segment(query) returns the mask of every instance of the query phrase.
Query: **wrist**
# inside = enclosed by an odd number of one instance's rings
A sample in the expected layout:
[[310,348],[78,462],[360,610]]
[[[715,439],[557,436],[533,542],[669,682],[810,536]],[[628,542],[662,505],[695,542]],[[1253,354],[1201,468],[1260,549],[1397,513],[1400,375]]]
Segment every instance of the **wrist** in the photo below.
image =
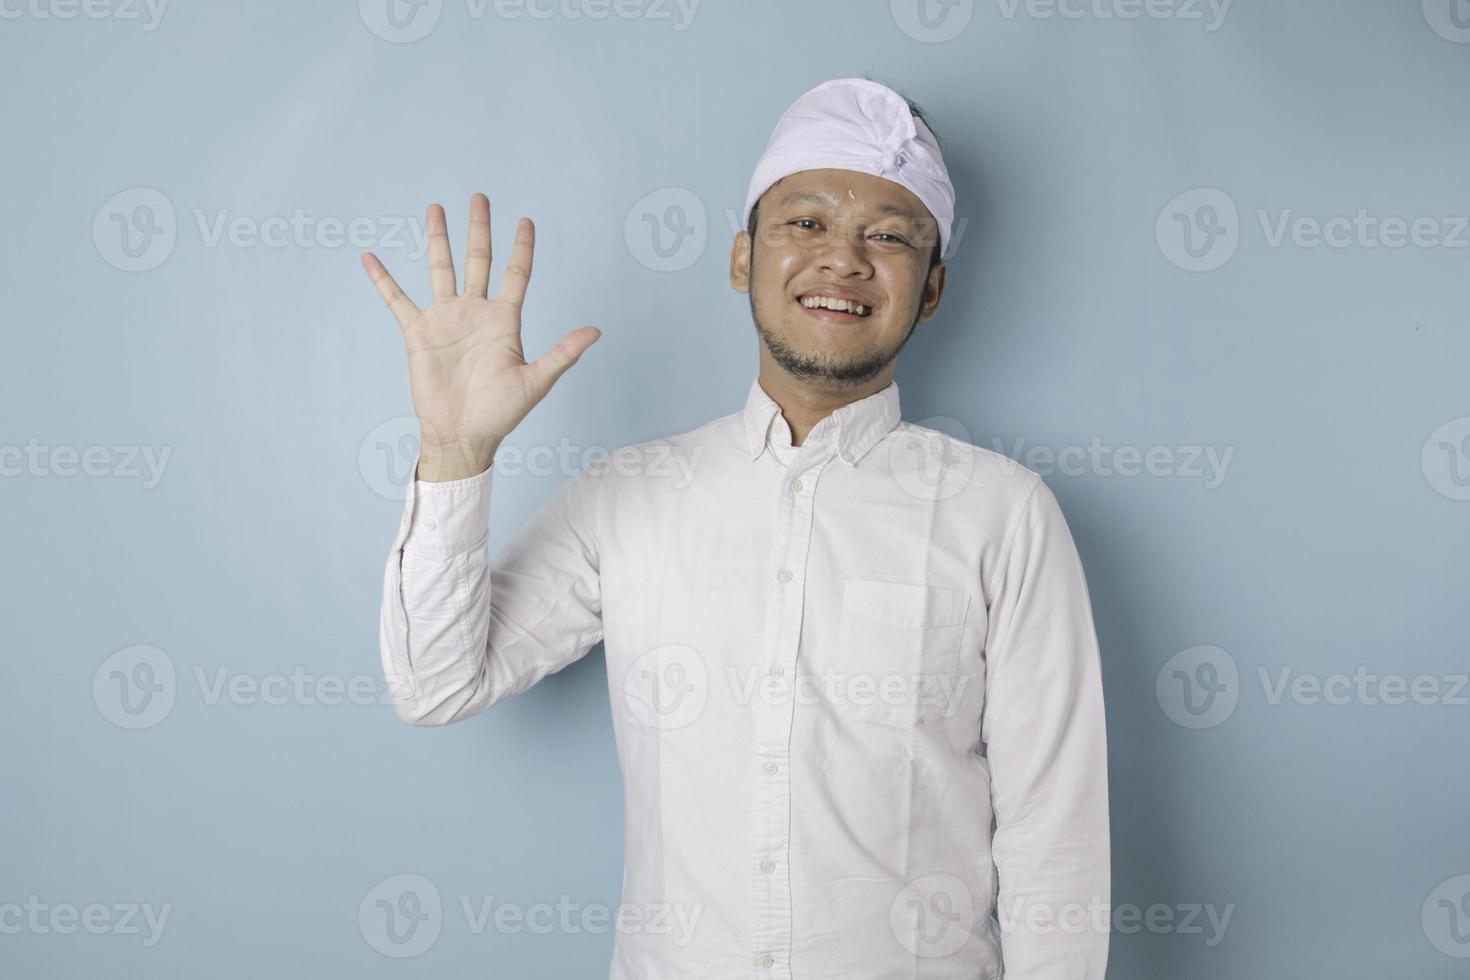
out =
[[415,475],[416,480],[428,482],[447,482],[476,476],[486,471],[493,464],[494,456],[499,444],[499,439],[485,440],[456,440],[449,443],[422,443]]

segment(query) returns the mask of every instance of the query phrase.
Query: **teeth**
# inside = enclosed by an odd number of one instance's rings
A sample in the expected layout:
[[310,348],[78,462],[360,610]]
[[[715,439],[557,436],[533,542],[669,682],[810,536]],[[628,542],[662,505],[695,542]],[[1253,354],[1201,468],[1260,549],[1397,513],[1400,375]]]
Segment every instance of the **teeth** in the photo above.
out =
[[864,316],[868,314],[869,310],[867,306],[850,301],[826,297],[806,297],[801,300],[802,304],[809,309],[822,308]]

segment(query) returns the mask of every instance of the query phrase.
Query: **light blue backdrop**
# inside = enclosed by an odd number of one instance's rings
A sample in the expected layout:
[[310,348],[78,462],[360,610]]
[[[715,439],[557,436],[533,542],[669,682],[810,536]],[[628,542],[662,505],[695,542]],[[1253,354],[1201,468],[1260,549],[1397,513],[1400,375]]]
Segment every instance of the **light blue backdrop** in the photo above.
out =
[[[592,451],[682,430],[739,408],[756,365],[746,300],[727,286],[728,245],[751,167],[784,105],[820,79],[872,73],[930,111],[959,187],[957,238],[943,310],[907,347],[898,374],[906,415],[1020,457],[1061,497],[1088,572],[1106,666],[1115,854],[1113,977],[1453,978],[1470,972],[1470,723],[1465,616],[1470,538],[1469,232],[1470,4],[1460,0],[1010,0],[838,3],[551,0],[354,3],[2,0],[0,13],[5,371],[0,406],[5,525],[0,975],[8,977],[602,977],[614,936],[579,915],[618,902],[623,825],[601,652],[465,725],[415,731],[379,702],[378,593],[413,443],[402,341],[357,262],[363,241],[422,299],[427,271],[413,233],[429,200],[445,202],[460,251],[468,195],[486,189],[502,247],[521,214],[536,219],[540,243],[525,324],[532,353],[586,322],[605,335],[510,441],[573,461],[532,457],[497,479],[492,549]],[[442,903],[414,939],[387,934],[377,900],[409,893]],[[493,918],[502,902],[534,922]]]

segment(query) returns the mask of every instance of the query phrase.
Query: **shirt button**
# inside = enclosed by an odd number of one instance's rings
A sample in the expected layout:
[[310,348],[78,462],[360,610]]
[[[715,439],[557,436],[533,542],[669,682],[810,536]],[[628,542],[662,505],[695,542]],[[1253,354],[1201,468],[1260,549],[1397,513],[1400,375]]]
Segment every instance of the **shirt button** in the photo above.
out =
[[841,454],[841,458],[846,462],[850,463],[854,461],[855,457],[852,452],[844,450]]
[[774,958],[769,955],[763,955],[758,961],[760,968],[769,968],[773,966],[774,962]]
[[791,492],[794,494],[798,492],[802,489],[802,484],[799,478],[791,481],[789,485]]
[[780,664],[773,664],[768,668],[768,673],[772,676],[779,677],[784,674],[784,667]]
[[778,770],[778,766],[773,762],[769,762],[765,764],[765,771],[769,774],[776,774]]
[[775,869],[775,862],[769,858],[763,860],[760,864],[760,870],[766,873],[772,873]]
[[777,573],[778,580],[784,583],[789,583],[794,577],[790,569],[782,568]]
[[437,529],[437,523],[436,519],[432,517],[429,517],[424,520],[423,525],[426,529],[432,531]]

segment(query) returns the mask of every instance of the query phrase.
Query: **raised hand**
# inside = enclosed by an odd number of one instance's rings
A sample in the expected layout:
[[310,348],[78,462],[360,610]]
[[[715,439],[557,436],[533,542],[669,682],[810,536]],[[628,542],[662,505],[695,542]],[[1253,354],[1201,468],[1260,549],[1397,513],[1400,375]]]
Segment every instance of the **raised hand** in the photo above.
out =
[[519,220],[512,252],[495,299],[487,298],[491,258],[490,206],[487,196],[477,193],[471,199],[464,291],[458,294],[444,210],[438,203],[428,206],[427,218],[432,304],[423,311],[408,298],[374,253],[363,253],[363,265],[400,325],[408,353],[412,399],[421,426],[421,450],[416,479],[444,481],[476,475],[490,466],[497,446],[548,392],[554,383],[602,333],[588,325],[568,332],[549,352],[528,364],[522,348],[520,313],[532,269],[534,226],[528,217]]

